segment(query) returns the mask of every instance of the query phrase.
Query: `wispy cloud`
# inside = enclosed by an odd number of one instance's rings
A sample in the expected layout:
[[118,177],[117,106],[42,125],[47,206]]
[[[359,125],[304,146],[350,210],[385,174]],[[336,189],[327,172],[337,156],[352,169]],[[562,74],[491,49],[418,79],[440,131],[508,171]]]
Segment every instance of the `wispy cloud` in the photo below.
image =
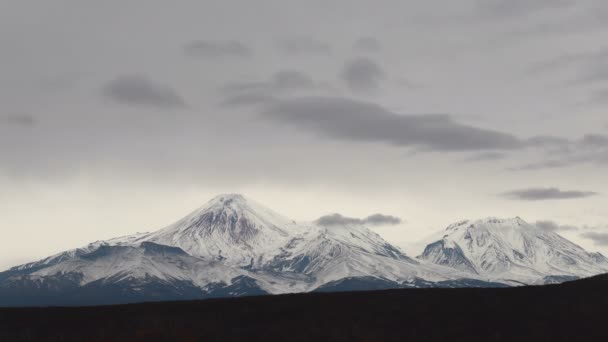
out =
[[310,90],[315,88],[319,85],[309,76],[302,72],[294,70],[282,70],[275,73],[269,80],[254,82],[235,82],[222,87],[221,91],[224,98],[221,104],[227,106],[244,106],[268,103],[276,99],[279,95],[288,94],[299,91]]
[[36,125],[37,121],[34,117],[28,114],[11,114],[13,115],[0,116],[0,125],[8,125],[15,126],[30,127]]
[[276,42],[276,46],[278,50],[284,53],[292,55],[329,55],[332,53],[332,49],[330,45],[324,42],[315,39],[310,37],[305,37],[302,36],[298,37],[291,37],[280,39]]
[[188,43],[184,47],[184,52],[187,56],[199,58],[210,59],[241,58],[247,58],[251,57],[253,53],[249,47],[242,43],[237,41],[212,41],[199,40]]
[[551,200],[569,199],[584,198],[598,195],[598,193],[590,191],[568,190],[561,190],[555,187],[551,187],[547,188],[532,188],[515,190],[500,194],[503,196],[510,199],[530,201]]
[[356,40],[354,44],[353,45],[354,50],[361,52],[379,52],[382,48],[380,41],[376,38],[367,36],[368,37],[362,37]]

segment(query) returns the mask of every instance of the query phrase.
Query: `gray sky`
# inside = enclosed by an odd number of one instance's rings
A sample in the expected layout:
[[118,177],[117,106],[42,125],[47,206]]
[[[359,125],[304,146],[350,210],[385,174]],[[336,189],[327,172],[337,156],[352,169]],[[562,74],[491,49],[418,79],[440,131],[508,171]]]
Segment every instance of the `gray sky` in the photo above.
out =
[[608,253],[608,186],[605,176],[608,163],[608,12],[606,1],[592,0],[330,1],[58,0],[0,1],[0,262],[0,269],[100,239],[161,228],[221,192],[241,192],[296,220],[314,220],[320,217],[374,222],[374,229],[410,253],[409,244],[463,218],[519,216],[555,231],[592,250]]

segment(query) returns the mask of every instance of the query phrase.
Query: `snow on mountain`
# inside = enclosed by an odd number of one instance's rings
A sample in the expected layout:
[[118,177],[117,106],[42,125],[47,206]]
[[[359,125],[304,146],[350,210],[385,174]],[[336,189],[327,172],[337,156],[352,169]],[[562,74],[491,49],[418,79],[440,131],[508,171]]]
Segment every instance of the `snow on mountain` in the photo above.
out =
[[360,223],[324,225],[317,222],[299,223],[284,217],[241,195],[229,194],[218,196],[177,222],[155,232],[137,234],[96,242],[0,273],[0,307],[3,301],[15,301],[24,296],[39,304],[43,297],[50,304],[115,303],[148,300],[183,299],[270,293],[287,293],[320,290],[325,291],[405,287],[503,286],[499,283],[519,283],[556,282],[605,272],[608,268],[608,261],[600,254],[589,253],[554,233],[544,232],[518,219],[502,220],[463,221],[447,228],[442,239],[429,245],[418,259],[412,259]]
[[139,238],[138,241],[150,241],[166,245],[180,247],[191,255],[210,260],[222,260],[224,263],[240,267],[260,265],[272,259],[278,252],[281,246],[285,245],[293,235],[303,232],[306,228],[241,195],[235,194],[217,196],[202,207],[175,223],[161,230]]
[[462,221],[448,226],[443,233],[443,237],[427,246],[418,259],[449,267],[497,281],[530,284],[552,282],[556,279],[570,279],[574,277],[585,277],[608,272],[608,259],[598,253],[589,253],[579,246],[567,240],[556,233],[543,230],[516,217],[512,219],[489,218],[475,221]]
[[119,281],[127,279],[150,278],[163,281],[187,281],[202,287],[212,281],[221,281],[229,283],[232,278],[247,274],[239,269],[228,267],[218,262],[208,262],[191,256],[179,248],[160,245],[149,242],[144,242],[137,246],[102,245],[94,251],[34,272],[30,275],[32,279],[44,279],[45,277],[71,273],[79,274],[80,286],[101,279],[113,279],[113,281]]

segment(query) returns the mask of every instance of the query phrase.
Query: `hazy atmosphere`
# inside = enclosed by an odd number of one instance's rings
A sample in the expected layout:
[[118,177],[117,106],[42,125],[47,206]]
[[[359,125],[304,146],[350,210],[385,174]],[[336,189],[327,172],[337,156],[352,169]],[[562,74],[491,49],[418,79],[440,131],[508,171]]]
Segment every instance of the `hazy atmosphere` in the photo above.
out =
[[372,229],[413,256],[420,252],[413,244],[459,220],[492,217],[520,217],[547,230],[556,231],[589,250],[608,253],[608,47],[608,2],[599,0],[319,1],[54,0],[7,0],[0,3],[0,270],[97,240],[158,229],[177,220],[220,193],[241,193],[295,220],[353,220],[369,224]]

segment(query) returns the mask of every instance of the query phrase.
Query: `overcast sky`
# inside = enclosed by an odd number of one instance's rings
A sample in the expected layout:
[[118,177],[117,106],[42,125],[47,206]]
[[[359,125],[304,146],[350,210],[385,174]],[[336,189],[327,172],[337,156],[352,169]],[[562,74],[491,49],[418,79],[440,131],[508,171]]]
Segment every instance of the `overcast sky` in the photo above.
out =
[[297,220],[348,218],[372,224],[376,231],[411,254],[410,244],[462,219],[520,216],[527,221],[558,232],[591,250],[608,253],[608,5],[602,0],[316,1],[85,0],[8,0],[0,2],[0,269],[98,240],[159,228],[180,218],[218,193],[239,192]]

